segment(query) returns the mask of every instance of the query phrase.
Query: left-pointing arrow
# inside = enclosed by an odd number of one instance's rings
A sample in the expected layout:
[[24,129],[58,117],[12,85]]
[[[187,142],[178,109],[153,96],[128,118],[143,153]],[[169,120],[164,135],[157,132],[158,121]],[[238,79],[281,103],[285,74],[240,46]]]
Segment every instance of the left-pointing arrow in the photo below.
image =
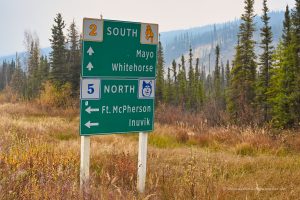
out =
[[88,113],[91,114],[91,112],[99,112],[99,108],[91,108],[91,106],[90,106],[84,110]]
[[87,52],[89,55],[90,57],[94,52],[92,48],[93,47],[89,47],[88,51]]
[[88,121],[85,125],[86,127],[91,128],[93,126],[99,126],[99,123],[93,123],[90,121]]
[[91,62],[89,62],[86,68],[87,68],[90,72],[92,68],[93,70],[93,66]]

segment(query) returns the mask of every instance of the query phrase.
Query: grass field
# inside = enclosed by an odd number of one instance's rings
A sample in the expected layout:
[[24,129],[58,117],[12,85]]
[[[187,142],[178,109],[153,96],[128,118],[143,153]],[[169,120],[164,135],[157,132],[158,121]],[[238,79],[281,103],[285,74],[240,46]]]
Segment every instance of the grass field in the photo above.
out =
[[210,128],[204,125],[197,128],[180,123],[168,124],[156,123],[154,132],[150,134],[149,139],[146,192],[140,195],[136,190],[137,154],[138,134],[122,135],[96,136],[91,138],[91,177],[89,183],[83,192],[79,190],[80,140],[78,131],[79,121],[77,111],[70,109],[64,110],[50,109],[46,110],[30,104],[17,104],[5,103],[0,105],[0,199],[149,199],[277,199],[300,199],[300,133],[296,131],[288,131],[282,132],[259,128],[250,128],[228,127]]

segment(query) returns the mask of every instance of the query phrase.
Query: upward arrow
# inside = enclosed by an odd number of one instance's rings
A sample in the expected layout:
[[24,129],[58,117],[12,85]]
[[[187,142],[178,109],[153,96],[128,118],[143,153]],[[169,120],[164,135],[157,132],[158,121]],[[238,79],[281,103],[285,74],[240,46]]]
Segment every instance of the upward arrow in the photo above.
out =
[[87,68],[90,72],[93,67],[93,64],[92,66],[91,62],[89,62],[86,68]]
[[92,55],[94,52],[91,46],[90,46],[87,52],[89,55],[89,56],[93,56]]

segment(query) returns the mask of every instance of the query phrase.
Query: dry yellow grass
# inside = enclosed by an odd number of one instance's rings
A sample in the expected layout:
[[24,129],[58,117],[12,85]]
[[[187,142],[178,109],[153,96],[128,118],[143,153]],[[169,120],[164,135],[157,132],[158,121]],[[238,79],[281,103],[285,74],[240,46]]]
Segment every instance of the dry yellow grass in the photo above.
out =
[[149,140],[147,186],[145,194],[139,195],[136,190],[137,146],[138,137],[134,134],[124,135],[94,136],[91,141],[91,177],[89,185],[83,193],[79,189],[79,176],[80,138],[78,132],[79,119],[76,110],[43,110],[37,106],[26,104],[13,104],[8,103],[0,105],[0,199],[300,199],[300,134],[295,132],[274,133],[270,130],[255,128],[224,127],[216,128],[210,128],[203,125],[201,129],[190,128],[179,123],[175,125],[163,125],[156,122],[154,133],[150,134]]

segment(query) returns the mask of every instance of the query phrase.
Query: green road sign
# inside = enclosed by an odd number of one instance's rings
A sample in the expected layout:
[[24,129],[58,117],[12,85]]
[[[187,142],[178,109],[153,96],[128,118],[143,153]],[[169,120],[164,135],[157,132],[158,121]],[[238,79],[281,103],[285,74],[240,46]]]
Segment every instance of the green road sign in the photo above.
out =
[[[87,24],[88,27],[84,27],[84,33],[85,31],[89,38],[84,38],[82,55],[83,59],[82,66],[82,77],[123,77],[127,78],[129,77],[133,78],[146,77],[155,77],[156,55],[157,48],[158,28],[156,24],[149,24],[126,22],[107,20],[99,20],[95,22],[91,22],[95,25]],[[94,33],[102,34],[101,36],[93,40],[89,34],[93,34],[93,27],[101,28],[101,31],[95,31]],[[148,34],[151,38],[146,39]]]
[[82,80],[81,103],[81,116],[80,131],[81,135],[102,134],[147,131],[153,131],[154,99],[155,79],[128,79],[130,80],[123,79],[117,80],[107,79],[87,78]]
[[83,22],[82,74],[81,85],[80,124],[80,135],[87,135],[152,131],[154,122],[154,104],[155,82],[156,62],[158,38],[158,25],[153,24],[92,19],[85,18]]

